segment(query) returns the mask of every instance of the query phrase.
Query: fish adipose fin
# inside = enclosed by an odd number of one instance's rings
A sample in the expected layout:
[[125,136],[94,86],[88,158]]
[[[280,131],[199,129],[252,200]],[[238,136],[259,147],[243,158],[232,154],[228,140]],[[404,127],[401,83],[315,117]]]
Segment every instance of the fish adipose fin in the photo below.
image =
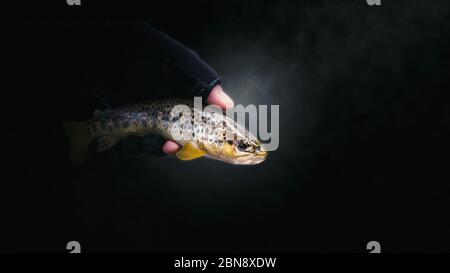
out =
[[207,153],[203,151],[194,146],[193,144],[189,142],[176,154],[177,157],[182,160],[192,160],[203,156]]
[[82,162],[88,151],[89,145],[91,141],[89,137],[86,134],[85,129],[85,123],[75,122],[65,122],[64,127],[69,137],[71,145],[71,158],[74,165],[77,166],[81,165]]
[[98,138],[98,145],[97,150],[98,152],[102,152],[110,148],[119,142],[122,138],[122,137],[114,135],[106,135],[108,136],[103,136]]

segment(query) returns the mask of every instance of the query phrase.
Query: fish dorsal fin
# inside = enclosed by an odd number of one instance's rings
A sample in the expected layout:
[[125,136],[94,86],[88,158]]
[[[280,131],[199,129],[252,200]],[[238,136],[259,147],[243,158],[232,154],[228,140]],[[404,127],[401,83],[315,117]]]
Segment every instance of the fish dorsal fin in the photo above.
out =
[[122,137],[115,135],[110,135],[106,136],[103,136],[98,138],[98,144],[97,151],[100,152],[104,151],[110,148],[119,142],[122,138]]
[[97,109],[95,111],[94,109],[93,115],[94,117],[99,118],[104,118],[108,117],[108,114],[109,116],[111,111],[109,109],[105,109],[101,110]]
[[176,154],[179,159],[184,160],[192,160],[203,156],[207,153],[203,151],[194,146],[191,142],[189,142]]

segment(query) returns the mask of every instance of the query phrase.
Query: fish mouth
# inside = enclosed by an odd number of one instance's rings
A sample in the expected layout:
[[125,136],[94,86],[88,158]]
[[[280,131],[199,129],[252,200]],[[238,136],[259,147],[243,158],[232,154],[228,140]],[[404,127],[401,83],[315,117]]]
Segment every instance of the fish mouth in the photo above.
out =
[[261,163],[267,159],[268,153],[267,151],[258,151],[258,152],[247,158],[236,161],[235,164],[242,165],[256,165]]
[[267,157],[268,156],[268,152],[265,148],[261,146],[261,148],[260,146],[256,153],[256,156],[259,157],[263,158],[263,162]]
[[259,151],[256,155],[257,163],[255,164],[258,164],[266,160],[267,159],[268,153],[267,151]]
[[268,152],[264,150],[261,150],[257,152],[256,155],[256,156],[261,157],[267,158],[266,157],[268,156]]

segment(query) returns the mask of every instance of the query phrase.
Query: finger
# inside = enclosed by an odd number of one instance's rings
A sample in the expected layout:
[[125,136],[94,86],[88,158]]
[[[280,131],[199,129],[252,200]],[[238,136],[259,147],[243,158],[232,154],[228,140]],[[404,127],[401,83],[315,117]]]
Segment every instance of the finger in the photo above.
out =
[[220,85],[216,85],[208,96],[207,101],[208,104],[214,104],[224,109],[230,108],[234,106],[234,102],[233,101],[223,90]]
[[179,151],[181,147],[180,145],[175,142],[169,140],[165,142],[162,148],[163,152],[167,154],[173,154]]

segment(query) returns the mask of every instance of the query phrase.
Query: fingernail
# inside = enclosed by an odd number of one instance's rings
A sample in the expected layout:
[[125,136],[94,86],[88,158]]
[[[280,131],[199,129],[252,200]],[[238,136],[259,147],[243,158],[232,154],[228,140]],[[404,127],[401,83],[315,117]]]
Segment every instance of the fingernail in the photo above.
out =
[[224,92],[222,91],[224,90],[220,90],[219,94],[218,94],[220,98],[220,100],[224,102],[224,104],[228,107],[226,108],[230,108],[234,106],[234,103],[232,99]]

